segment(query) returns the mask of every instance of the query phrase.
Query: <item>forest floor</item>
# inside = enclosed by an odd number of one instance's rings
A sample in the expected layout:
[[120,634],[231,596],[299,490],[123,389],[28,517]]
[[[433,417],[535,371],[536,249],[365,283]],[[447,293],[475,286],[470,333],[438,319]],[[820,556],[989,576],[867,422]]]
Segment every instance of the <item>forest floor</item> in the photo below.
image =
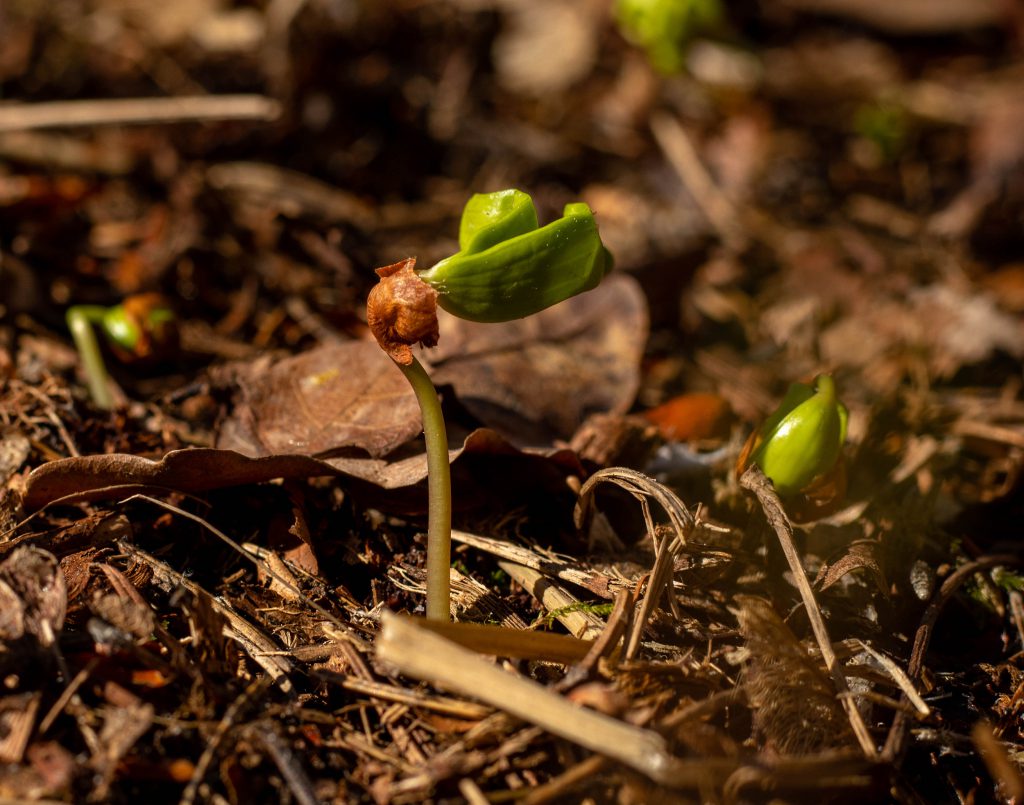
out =
[[[646,6],[694,12],[694,28],[644,44],[625,11],[606,0],[191,0],[153,5],[139,0],[8,0],[0,5],[0,791],[2,801],[155,802],[1024,802],[1024,494],[1024,49],[1024,7],[1000,1],[779,0],[724,11],[712,0],[659,0]],[[523,321],[483,325],[442,316],[439,345],[420,354],[443,400],[453,461],[452,625],[425,625],[426,469],[419,412],[401,374],[367,333],[365,301],[377,268],[414,255],[423,267],[457,251],[459,215],[470,194],[508,187],[532,194],[543,224],[576,200],[590,204],[616,268],[598,288]],[[796,382],[808,383],[830,372],[849,413],[846,447],[819,494],[778,498],[740,463],[744,443]],[[98,406],[65,319],[70,308],[154,303],[176,322],[130,352],[103,345],[114,405]]]

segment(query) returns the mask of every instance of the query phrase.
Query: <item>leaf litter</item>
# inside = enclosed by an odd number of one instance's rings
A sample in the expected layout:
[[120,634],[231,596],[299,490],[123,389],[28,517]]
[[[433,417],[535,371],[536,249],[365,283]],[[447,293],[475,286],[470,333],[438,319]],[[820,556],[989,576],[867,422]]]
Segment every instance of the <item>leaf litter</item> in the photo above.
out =
[[[724,11],[719,27],[690,44],[678,75],[654,71],[601,3],[192,3],[150,15],[131,2],[80,5],[16,3],[0,8],[0,185],[0,663],[0,794],[18,800],[231,802],[993,800],[1021,792],[1023,612],[1019,541],[1024,434],[1020,268],[1019,19],[998,3],[799,2]],[[452,251],[460,207],[470,193],[513,184],[530,190],[544,214],[580,197],[591,205],[619,268],[599,289],[525,321],[483,328],[443,317],[439,346],[420,355],[443,395],[455,484],[454,624],[432,628],[422,620],[426,467],[416,406],[397,371],[366,336],[364,300],[375,268],[415,254],[426,265]],[[732,471],[743,442],[793,382],[831,371],[850,412],[846,497],[795,528],[768,492]],[[107,415],[89,405],[62,317],[69,304],[118,304],[126,294],[154,292],[171,299],[181,320],[181,352],[149,367],[108,362],[125,404]]]

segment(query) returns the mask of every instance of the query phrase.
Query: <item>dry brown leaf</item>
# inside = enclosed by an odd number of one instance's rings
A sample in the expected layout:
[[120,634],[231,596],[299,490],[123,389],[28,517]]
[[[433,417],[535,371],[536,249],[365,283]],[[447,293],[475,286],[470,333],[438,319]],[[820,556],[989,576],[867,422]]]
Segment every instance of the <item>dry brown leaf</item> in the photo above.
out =
[[374,342],[354,341],[327,345],[268,365],[260,358],[236,377],[241,400],[219,434],[218,446],[254,456],[275,455],[325,456],[346,451],[348,455],[382,457],[417,435],[421,429],[418,406],[407,380]]
[[91,764],[102,778],[96,783],[98,792],[105,793],[116,775],[118,764],[121,760],[152,725],[154,714],[154,706],[148,703],[134,703],[125,706],[107,707],[102,710],[103,724],[98,736],[99,751],[94,754]]
[[664,438],[679,441],[686,441],[722,438],[728,435],[734,417],[727,401],[718,394],[695,392],[678,396],[644,413],[646,419],[658,426]]
[[637,282],[626,275],[613,275],[595,289],[527,318],[501,324],[480,324],[446,316],[441,318],[441,337],[437,348],[423,355],[431,363],[430,374],[436,385],[452,384],[460,401],[474,416],[515,443],[547,445],[554,438],[569,439],[587,416],[594,413],[625,413],[633,403],[639,381],[639,364],[647,338],[648,324],[646,303]]
[[901,299],[883,292],[864,298],[850,314],[840,318],[820,334],[821,357],[827,365],[855,367],[872,387],[882,390],[890,388],[913,362],[922,360],[936,377],[950,377],[963,366],[988,360],[1000,350],[1014,357],[1024,356],[1024,325],[1015,317],[1002,311],[989,295],[947,285],[931,285],[910,290]]
[[[426,456],[422,453],[390,462],[383,459],[353,458],[316,459],[300,455],[274,455],[250,457],[235,451],[210,448],[174,450],[158,461],[124,453],[66,458],[44,464],[29,475],[22,504],[26,510],[33,511],[62,498],[74,496],[76,500],[99,500],[126,497],[142,488],[161,488],[193,493],[239,485],[260,483],[279,478],[304,478],[320,476],[344,475],[390,490],[412,486],[425,479],[427,474]],[[461,448],[448,451],[452,461],[462,455],[507,456],[544,464],[557,471],[559,467],[580,475],[582,470],[569,451],[555,449],[524,454],[490,429],[478,429],[467,436]]]
[[[172,451],[157,461],[134,455],[112,454],[61,459],[38,467],[27,479],[23,506],[32,511],[69,494],[92,499],[124,497],[144,486],[194,492],[271,480],[343,474],[389,490],[412,486],[427,477],[426,455],[407,446],[422,430],[418,406],[405,378],[375,343],[358,341],[326,346],[272,364],[263,357],[234,374],[242,401],[219,432],[218,447]],[[639,362],[647,335],[647,306],[634,279],[615,275],[597,289],[527,319],[496,325],[478,325],[446,316],[442,321],[442,345],[429,356],[434,382],[451,384],[465,407],[487,424],[504,432],[478,428],[448,452],[453,462],[461,453],[516,456],[520,452],[510,441],[539,444],[553,461],[564,464],[568,454],[548,449],[553,437],[569,437],[589,413],[624,412],[632,403],[639,380]]]
[[81,495],[81,499],[99,499],[124,497],[144,486],[172,489],[192,493],[229,486],[260,482],[279,477],[308,477],[333,473],[334,469],[320,461],[303,456],[272,456],[264,458],[250,458],[234,451],[208,448],[171,451],[159,461],[126,454],[111,454],[67,458],[49,462],[35,469],[27,479],[23,505],[29,512],[69,495]]
[[876,540],[856,540],[849,545],[846,553],[834,562],[823,566],[815,581],[815,587],[820,591],[824,591],[839,581],[842,577],[851,572],[860,569],[866,569],[883,595],[887,593],[888,587],[878,556],[881,546]]
[[90,605],[93,614],[120,630],[139,639],[144,639],[152,635],[155,622],[154,612],[147,604],[134,601],[127,597],[112,593],[95,595]]

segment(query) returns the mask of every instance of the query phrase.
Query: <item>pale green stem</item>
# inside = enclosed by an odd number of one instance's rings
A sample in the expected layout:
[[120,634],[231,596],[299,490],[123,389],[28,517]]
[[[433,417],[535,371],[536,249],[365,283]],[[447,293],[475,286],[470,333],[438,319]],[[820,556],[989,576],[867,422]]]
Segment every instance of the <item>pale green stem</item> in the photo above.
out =
[[110,381],[93,327],[101,324],[106,308],[93,305],[80,305],[69,308],[66,314],[66,321],[82,361],[93,403],[98,409],[109,410],[114,409],[114,400],[110,388]]
[[420,408],[426,447],[428,478],[428,527],[427,552],[426,619],[448,621],[450,617],[451,506],[451,488],[447,436],[441,405],[433,383],[420,363],[414,357],[409,365],[398,364],[413,388]]

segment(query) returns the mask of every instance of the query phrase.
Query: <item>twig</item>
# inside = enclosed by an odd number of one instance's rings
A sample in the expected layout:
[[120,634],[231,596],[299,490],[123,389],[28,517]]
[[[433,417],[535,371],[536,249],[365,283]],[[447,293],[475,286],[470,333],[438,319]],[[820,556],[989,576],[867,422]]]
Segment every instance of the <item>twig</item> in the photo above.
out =
[[1010,802],[1020,802],[1024,797],[1024,777],[1017,766],[1009,757],[1006,749],[993,733],[992,725],[984,721],[979,721],[973,727],[971,737],[992,777],[999,785],[1001,797]]
[[[961,566],[946,579],[929,604],[924,613],[917,631],[907,670],[907,676],[913,681],[921,672],[932,634],[939,615],[947,602],[962,584],[980,570],[999,565],[1015,565],[1020,563],[1020,557],[1008,553],[985,556]],[[902,711],[896,713],[887,738],[881,757],[884,762],[893,762],[902,754],[907,734],[907,714]]]
[[365,680],[354,677],[347,677],[340,683],[342,688],[378,699],[406,704],[412,707],[433,711],[464,720],[481,720],[492,713],[491,709],[474,703],[428,695],[417,689],[402,688],[373,680]]
[[635,606],[634,596],[627,590],[621,590],[616,597],[613,609],[602,631],[588,651],[585,657],[572,667],[563,679],[556,685],[556,689],[563,691],[568,690],[593,676],[601,658],[609,654],[627,631],[634,614]]
[[545,556],[532,549],[507,541],[457,530],[452,530],[452,540],[473,547],[517,564],[534,569],[548,576],[553,576],[586,589],[603,598],[610,599],[614,597],[616,591],[630,585],[600,573],[591,567],[580,564],[572,560],[549,555]]
[[208,96],[60,101],[28,104],[12,104],[0,106],[0,132],[50,128],[85,127],[218,120],[255,120],[272,121],[281,114],[280,104],[273,99],[257,95],[212,95]]
[[233,725],[241,710],[253,697],[266,688],[268,677],[260,677],[250,683],[225,711],[213,734],[208,740],[207,744],[197,763],[191,779],[182,794],[179,805],[191,805],[195,800],[198,789],[212,762],[224,737]]
[[[696,520],[679,497],[665,486],[635,470],[619,467],[612,467],[595,472],[581,488],[574,514],[575,525],[580,529],[592,512],[595,487],[600,483],[612,483],[628,491],[639,501],[648,533],[656,550],[656,558],[647,585],[647,591],[631,627],[624,654],[625,659],[632,658],[638,650],[643,631],[663,593],[671,588],[675,559],[697,526]],[[650,510],[649,498],[654,500],[667,514],[674,532],[671,538],[659,539]],[[678,601],[669,594],[669,603],[674,615],[679,618]]]
[[470,778],[467,777],[460,780],[458,786],[460,792],[465,798],[468,805],[488,805],[488,800],[477,784]]
[[593,645],[590,641],[565,635],[522,629],[515,629],[487,624],[431,622],[423,623],[424,628],[461,646],[482,654],[564,663],[578,662],[585,657]]
[[377,659],[395,666],[404,674],[480,700],[540,727],[551,733],[633,768],[658,783],[674,787],[694,787],[723,777],[737,767],[734,760],[707,757],[691,763],[671,756],[663,737],[652,731],[636,727],[597,712],[580,708],[534,681],[509,674],[476,654],[429,632],[414,620],[385,612],[382,618],[382,631],[376,643]]
[[667,734],[678,730],[688,722],[694,719],[710,715],[727,706],[743,702],[746,697],[743,687],[733,687],[715,693],[684,706],[665,717],[658,725],[659,730]]
[[320,801],[314,790],[312,782],[296,758],[294,753],[276,733],[269,729],[263,729],[257,732],[257,736],[283,777],[287,784],[290,792],[299,805],[317,805]]
[[745,238],[738,213],[735,206],[716,184],[702,163],[695,147],[688,135],[676,119],[663,113],[653,115],[649,124],[659,146],[698,206],[722,239],[723,243],[730,248],[739,249],[744,246]]
[[235,199],[243,200],[249,204],[271,205],[285,216],[293,217],[302,215],[323,218],[328,221],[349,223],[361,229],[371,229],[379,226],[379,213],[355,195],[299,172],[264,163],[248,162],[229,162],[212,165],[206,172],[206,181],[209,186]]
[[523,801],[523,805],[541,805],[554,801],[566,801],[565,797],[571,789],[580,783],[604,771],[608,765],[608,760],[600,755],[592,755],[544,784],[532,789],[529,795]]
[[99,662],[99,658],[93,657],[70,681],[39,724],[37,732],[41,735],[46,733],[67,705],[73,700],[77,699],[77,692],[87,680]]
[[573,635],[582,640],[592,640],[600,634],[604,624],[602,620],[580,608],[580,601],[565,589],[556,581],[531,568],[525,567],[514,562],[498,561],[499,567],[526,590]]
[[224,631],[224,635],[239,643],[258,665],[263,668],[284,693],[290,694],[295,692],[288,675],[293,671],[293,666],[289,659],[274,653],[280,648],[271,639],[229,607],[202,587],[151,555],[124,540],[119,540],[117,544],[122,553],[137,558],[153,569],[158,578],[162,578],[171,584],[180,586],[196,597],[206,597],[213,609],[226,619],[228,626]]
[[920,716],[927,717],[931,710],[914,688],[913,683],[903,670],[890,658],[882,654],[863,641],[856,640],[860,647],[879,663],[887,672],[915,709]]
[[770,482],[757,465],[752,465],[740,478],[740,486],[756,494],[769,523],[776,532],[801,596],[823,659],[849,718],[851,725],[866,758],[872,761],[878,757],[877,748],[853,698],[842,669],[837,659],[822,615],[793,540],[793,531],[779,498]]

